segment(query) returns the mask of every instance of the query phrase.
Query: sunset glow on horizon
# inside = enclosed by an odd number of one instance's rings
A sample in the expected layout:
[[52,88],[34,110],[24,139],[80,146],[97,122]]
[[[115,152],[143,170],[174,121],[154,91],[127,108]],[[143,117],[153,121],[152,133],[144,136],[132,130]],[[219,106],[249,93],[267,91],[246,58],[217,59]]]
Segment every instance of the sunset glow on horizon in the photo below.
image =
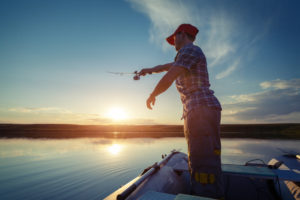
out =
[[128,115],[123,108],[119,107],[113,107],[111,108],[110,108],[107,114],[107,117],[115,121],[120,121],[128,119],[129,117]]

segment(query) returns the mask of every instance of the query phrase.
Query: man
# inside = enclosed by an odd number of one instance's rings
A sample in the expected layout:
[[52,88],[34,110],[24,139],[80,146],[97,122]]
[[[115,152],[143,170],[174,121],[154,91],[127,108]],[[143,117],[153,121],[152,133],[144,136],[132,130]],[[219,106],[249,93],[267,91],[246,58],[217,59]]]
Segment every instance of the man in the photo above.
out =
[[220,124],[221,106],[217,98],[213,95],[213,91],[209,89],[210,85],[208,76],[206,59],[201,49],[193,43],[198,32],[197,28],[189,24],[181,24],[173,34],[166,39],[170,45],[174,45],[177,52],[174,62],[150,68],[143,69],[138,73],[143,76],[147,74],[158,73],[168,71],[159,82],[147,100],[146,104],[150,110],[155,103],[156,97],[170,87],[174,80],[176,80],[176,86],[181,96],[181,100],[183,104],[184,132],[188,145],[189,167],[191,175],[191,193],[197,195],[215,198],[223,198],[223,188],[221,170],[221,161]]

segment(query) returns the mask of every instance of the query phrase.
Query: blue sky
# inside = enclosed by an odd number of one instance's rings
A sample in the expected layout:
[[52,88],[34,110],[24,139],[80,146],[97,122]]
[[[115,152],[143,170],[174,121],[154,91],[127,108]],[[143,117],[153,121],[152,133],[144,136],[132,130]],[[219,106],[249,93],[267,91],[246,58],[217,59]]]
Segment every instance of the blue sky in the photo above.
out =
[[[300,122],[300,60],[300,26],[299,1],[293,0],[287,2],[281,1],[190,1],[167,0],[161,1],[138,0],[116,1],[52,1],[48,0],[38,1],[0,1],[0,30],[0,95],[0,123],[52,123],[97,124],[123,123],[128,124],[182,124],[181,118],[182,108],[179,96],[174,85],[165,93],[157,97],[156,105],[152,111],[146,108],[145,101],[163,74],[158,74],[142,77],[140,81],[133,81],[130,75],[121,76],[107,73],[107,71],[124,72],[132,72],[143,67],[150,67],[172,61],[177,52],[164,41],[181,23],[190,23],[200,28],[195,44],[200,46],[207,57],[211,86],[223,106],[222,123],[269,123]],[[114,119],[113,115],[125,115],[124,119]],[[117,110],[116,114],[111,114],[112,110]]]

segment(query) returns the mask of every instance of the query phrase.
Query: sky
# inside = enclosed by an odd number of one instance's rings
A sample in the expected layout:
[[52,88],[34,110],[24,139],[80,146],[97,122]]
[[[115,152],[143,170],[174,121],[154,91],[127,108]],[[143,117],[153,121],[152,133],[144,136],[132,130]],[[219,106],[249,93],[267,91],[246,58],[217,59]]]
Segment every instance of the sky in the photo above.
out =
[[234,0],[223,1],[219,0],[116,0],[112,1],[88,0],[1,0],[0,5],[0,123],[51,123],[86,124],[181,124],[182,106],[179,95],[174,84],[164,93],[158,96],[153,110],[146,109],[146,100],[164,73],[146,76],[137,81],[133,81],[133,75],[116,75],[107,72],[124,72],[128,73],[173,61],[176,54],[174,47],[170,46],[165,40],[181,23],[191,23],[199,29],[195,44],[201,48],[206,56],[211,87],[222,106],[222,124],[278,123],[300,123],[300,45],[300,2],[296,0],[285,1],[271,0],[238,1]]

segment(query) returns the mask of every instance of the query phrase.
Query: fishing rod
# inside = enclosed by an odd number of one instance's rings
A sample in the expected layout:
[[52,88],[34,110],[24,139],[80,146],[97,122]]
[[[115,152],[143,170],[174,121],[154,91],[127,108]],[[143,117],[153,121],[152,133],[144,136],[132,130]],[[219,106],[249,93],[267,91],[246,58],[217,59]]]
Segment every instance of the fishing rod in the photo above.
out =
[[134,71],[133,73],[121,72],[113,72],[107,71],[107,73],[115,74],[118,75],[122,75],[120,76],[125,75],[134,75],[133,79],[136,80],[140,80],[140,73],[139,75],[138,71]]

